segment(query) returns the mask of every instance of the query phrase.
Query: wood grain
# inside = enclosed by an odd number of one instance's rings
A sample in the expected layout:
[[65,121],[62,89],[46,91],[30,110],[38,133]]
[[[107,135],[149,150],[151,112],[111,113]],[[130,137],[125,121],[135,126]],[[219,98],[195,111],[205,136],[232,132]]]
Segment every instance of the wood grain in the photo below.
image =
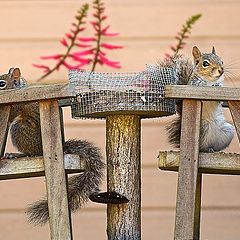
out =
[[228,87],[220,87],[222,88],[216,87],[205,87],[207,86],[201,87],[197,86],[181,85],[169,85],[165,87],[165,98],[188,99],[192,99],[213,100],[240,100],[240,92],[238,88]]
[[8,90],[0,91],[0,100],[1,104],[16,103],[22,102],[33,101],[48,99],[56,99],[67,98],[75,96],[74,92],[75,91],[70,88],[68,84],[52,84],[48,85],[32,86],[26,88],[14,90]]
[[183,100],[182,123],[181,131],[180,152],[180,161],[178,175],[177,201],[176,208],[175,231],[174,235],[176,240],[189,239],[199,239],[200,218],[201,194],[201,177],[198,172],[198,165],[199,143],[200,126],[201,106],[201,102],[193,100]]
[[[9,126],[9,124],[8,122],[11,110],[11,106],[9,105],[5,106],[1,105],[0,108],[0,141],[0,159],[4,154],[7,138]],[[2,163],[0,160],[0,168],[2,164]]]
[[[239,154],[229,153],[200,153],[199,156],[199,172],[204,173],[210,174],[214,174],[239,175],[240,173],[240,158]],[[167,152],[160,152],[159,155],[159,167],[161,170],[174,171],[178,171],[180,156],[179,152],[177,151],[171,151]]]
[[[42,155],[37,157],[26,157],[10,159],[2,159],[1,161],[0,176],[0,180],[10,179],[25,178],[33,177],[44,176],[44,163]],[[83,172],[85,168],[85,160],[83,159],[79,159],[78,155],[69,154],[65,154],[64,157],[64,166],[67,174],[72,173]]]
[[137,240],[141,239],[141,175],[140,152],[140,119],[138,116],[130,115],[116,115],[112,116],[108,116],[106,122],[106,143],[107,165],[107,179],[108,191],[114,191],[124,196],[130,200],[128,204],[108,204],[107,211],[107,234],[109,240]]
[[228,101],[229,108],[232,116],[233,122],[234,123],[238,138],[240,144],[240,101]]
[[71,223],[70,214],[68,206],[68,202],[66,180],[66,176],[64,168],[63,153],[62,143],[61,128],[59,114],[59,108],[57,99],[50,101],[39,101],[41,127],[45,172],[47,191],[48,204],[49,212],[49,219],[51,235],[51,240],[72,240]]

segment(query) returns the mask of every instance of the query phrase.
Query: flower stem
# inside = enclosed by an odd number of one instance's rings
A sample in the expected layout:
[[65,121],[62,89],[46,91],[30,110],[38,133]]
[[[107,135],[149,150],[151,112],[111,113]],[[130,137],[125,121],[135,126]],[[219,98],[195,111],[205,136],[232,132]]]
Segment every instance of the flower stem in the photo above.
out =
[[81,30],[80,31],[80,27],[83,23],[84,25],[83,19],[87,17],[87,12],[89,8],[89,6],[88,4],[84,4],[79,11],[79,15],[76,16],[76,18],[78,21],[78,23],[76,25],[76,30],[72,37],[70,45],[67,47],[67,51],[62,56],[60,61],[51,69],[45,74],[38,79],[37,81],[39,81],[45,78],[51,74],[56,70],[58,70],[60,66],[64,64],[65,61],[75,44],[75,43],[77,36]]

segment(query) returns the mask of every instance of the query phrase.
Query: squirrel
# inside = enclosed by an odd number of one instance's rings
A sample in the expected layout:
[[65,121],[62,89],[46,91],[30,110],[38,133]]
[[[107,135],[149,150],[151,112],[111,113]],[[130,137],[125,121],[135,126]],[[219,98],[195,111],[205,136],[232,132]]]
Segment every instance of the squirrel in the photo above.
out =
[[[91,143],[83,140],[66,140],[63,145],[63,152],[66,154],[77,154],[82,158],[86,159],[86,168],[83,174],[73,176],[68,179],[68,195],[69,207],[72,212],[82,207],[83,204],[88,201],[88,199],[91,195],[99,192],[99,186],[101,182],[105,165],[102,160],[102,157],[99,148],[95,146]],[[43,154],[42,149],[42,143],[40,125],[39,107],[37,102],[30,103],[21,103],[12,105],[9,119],[10,127],[10,134],[14,145],[22,155],[33,156],[39,156]],[[8,73],[0,76],[0,90],[9,89],[17,89],[27,87],[27,82],[21,75],[20,68],[11,68]],[[35,225],[40,224],[44,224],[49,220],[47,199],[43,199],[32,204],[27,211],[28,220]],[[7,156],[14,157],[15,155],[10,155]]]
[[[214,46],[210,53],[203,53],[194,45],[192,52],[194,63],[193,63],[188,59],[186,59],[181,56],[177,56],[159,63],[162,66],[166,66],[173,67],[176,71],[177,85],[184,85],[207,86],[222,86],[224,81],[224,64],[221,58],[217,55]],[[228,123],[225,119],[222,107],[221,102],[217,101],[202,101],[202,109],[200,133],[200,137],[199,150],[202,152],[215,152],[220,151],[229,146],[233,138],[234,132],[234,128],[232,124]],[[181,120],[182,100],[177,100],[177,116],[169,126],[167,126],[168,136],[169,142],[175,147],[180,148]]]

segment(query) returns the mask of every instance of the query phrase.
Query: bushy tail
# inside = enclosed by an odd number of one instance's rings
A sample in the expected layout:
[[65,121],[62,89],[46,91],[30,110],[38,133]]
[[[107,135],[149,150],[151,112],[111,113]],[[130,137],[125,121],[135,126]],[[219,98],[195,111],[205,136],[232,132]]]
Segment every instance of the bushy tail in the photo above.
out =
[[[68,195],[69,207],[71,211],[75,211],[83,206],[88,200],[90,195],[93,193],[99,192],[99,186],[101,182],[103,175],[103,171],[105,164],[102,162],[102,158],[99,149],[91,143],[81,140],[67,140],[64,145],[64,153],[69,154],[76,154],[80,156],[80,159],[86,159],[86,168],[84,173],[82,174],[71,177],[68,180]],[[48,209],[48,204],[46,199],[38,201],[34,203],[28,208],[27,213],[28,219],[30,223],[37,225],[41,225],[47,222],[49,218]]]
[[180,143],[181,129],[181,116],[178,114],[174,120],[169,124],[166,127],[166,129],[168,133],[168,142],[175,147],[178,148],[180,147]]
[[[164,61],[159,61],[158,64],[163,67],[170,67],[174,68],[177,80],[177,84],[180,85],[187,85],[192,75],[194,70],[194,66],[191,60],[190,60],[179,55],[175,56],[175,57],[163,60]],[[168,140],[174,147],[179,148],[180,146],[181,124],[182,101],[183,100],[176,100],[177,110],[177,115],[175,119],[166,127],[168,134]]]

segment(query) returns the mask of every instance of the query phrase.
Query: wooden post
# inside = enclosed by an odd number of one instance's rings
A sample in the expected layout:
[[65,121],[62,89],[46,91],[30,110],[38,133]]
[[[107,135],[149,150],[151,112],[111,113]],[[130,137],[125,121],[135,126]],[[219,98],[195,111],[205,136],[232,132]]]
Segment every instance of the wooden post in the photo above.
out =
[[139,116],[133,115],[115,115],[111,116],[108,116],[106,120],[106,142],[107,164],[108,167],[107,172],[108,191],[114,191],[126,197],[130,200],[128,204],[108,204],[107,211],[107,232],[109,240],[137,240],[141,239],[141,175],[140,152],[140,126],[141,124]]
[[201,195],[201,176],[198,172],[199,139],[200,131],[201,105],[201,101],[195,100],[183,100],[182,125],[181,139],[180,146],[180,159],[178,177],[178,184],[177,199],[176,210],[175,229],[175,233],[174,238],[177,240],[195,240],[199,239],[200,217]]
[[51,240],[72,240],[71,222],[69,210],[68,206],[68,202],[66,182],[66,176],[64,168],[63,154],[62,141],[60,120],[59,113],[59,108],[57,100],[53,100],[49,101],[39,101],[40,115],[42,136],[43,150],[47,191],[49,214],[49,219],[51,235]]
[[0,113],[1,111],[0,118],[0,156],[1,158],[4,154],[7,138],[9,125],[8,122],[10,114],[11,108],[11,106],[9,105],[1,105],[0,108]]
[[240,144],[240,101],[228,101],[228,103],[231,114],[233,120],[233,124],[234,123],[238,138]]

